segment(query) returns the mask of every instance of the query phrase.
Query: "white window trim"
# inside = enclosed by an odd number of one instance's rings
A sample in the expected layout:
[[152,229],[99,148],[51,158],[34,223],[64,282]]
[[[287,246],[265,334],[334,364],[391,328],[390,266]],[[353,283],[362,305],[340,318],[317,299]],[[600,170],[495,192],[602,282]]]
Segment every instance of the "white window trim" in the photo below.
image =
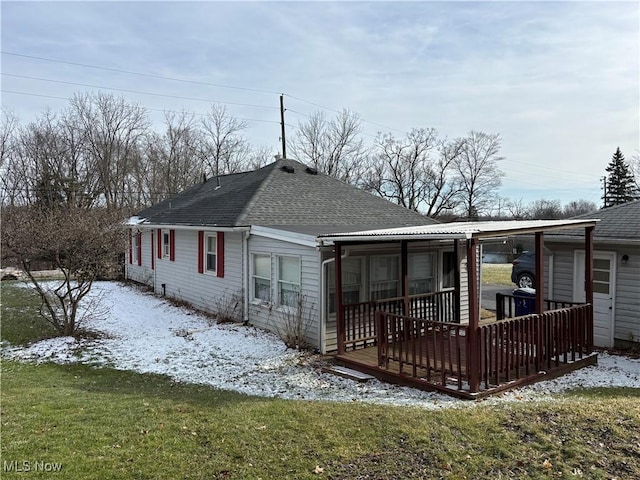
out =
[[171,237],[170,232],[162,232],[163,237],[162,246],[163,249],[162,254],[162,259],[166,259],[170,258],[171,246],[170,247]]
[[[283,311],[296,311],[297,307],[286,305],[281,302],[280,287],[280,282],[292,285],[298,285],[299,289],[299,295],[302,295],[302,258],[298,255],[275,255],[275,297],[277,308]],[[280,258],[294,258],[298,260],[299,266],[299,281],[297,284],[280,280]]]
[[[217,233],[206,233],[206,231],[204,235],[203,256],[204,254],[203,263],[203,273],[216,276],[217,272]],[[208,256],[210,252],[208,249],[209,241],[209,237],[214,239],[215,250],[213,253],[215,257],[214,268],[209,270],[208,265]]]
[[[257,305],[268,305],[272,304],[273,297],[273,259],[271,254],[266,252],[252,252],[250,255],[251,258],[250,263],[250,302]],[[257,256],[264,256],[269,258],[269,284],[270,300],[265,300],[255,297],[255,285],[254,281],[255,277],[267,280],[267,277],[257,277],[255,274],[255,264],[254,257]]]
[[133,251],[132,254],[132,263],[136,265],[138,264],[140,255],[141,253],[141,244],[142,240],[140,235],[136,232],[135,231],[132,235],[133,239],[132,246]]

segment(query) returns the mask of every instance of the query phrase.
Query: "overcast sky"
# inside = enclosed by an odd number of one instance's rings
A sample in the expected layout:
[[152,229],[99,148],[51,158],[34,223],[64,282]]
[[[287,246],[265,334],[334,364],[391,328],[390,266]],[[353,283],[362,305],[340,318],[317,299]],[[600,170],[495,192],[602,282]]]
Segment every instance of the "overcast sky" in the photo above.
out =
[[344,106],[365,119],[363,137],[369,144],[380,130],[402,136],[413,127],[435,127],[443,138],[462,136],[472,129],[501,134],[504,178],[501,196],[528,201],[543,198],[565,202],[584,198],[600,205],[602,175],[618,145],[628,160],[639,153],[639,2],[87,2],[1,2],[2,102],[26,124],[47,108],[57,113],[68,105],[68,98],[78,91],[109,91],[148,108],[160,129],[161,110],[186,110],[204,114],[212,102],[225,103],[230,114],[250,121],[246,134],[253,145],[279,150],[279,93],[285,93],[287,136],[312,112],[323,109],[329,118]]

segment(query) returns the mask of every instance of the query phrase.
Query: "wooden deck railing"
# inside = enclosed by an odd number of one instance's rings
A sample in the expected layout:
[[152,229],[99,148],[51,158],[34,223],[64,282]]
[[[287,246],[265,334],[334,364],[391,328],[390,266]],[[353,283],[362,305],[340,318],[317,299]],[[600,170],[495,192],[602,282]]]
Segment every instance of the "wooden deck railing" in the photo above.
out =
[[[496,314],[497,320],[502,320],[506,318],[514,318],[520,316],[527,315],[535,312],[535,300],[533,297],[529,298],[525,297],[517,297],[511,294],[506,294],[496,293]],[[581,305],[583,303],[545,299],[544,302],[545,311],[551,311]]]
[[[377,328],[375,316],[376,311],[382,311],[399,315],[405,315],[405,297],[396,297],[388,299],[343,305],[343,323],[342,328],[338,328],[338,332],[343,331],[343,345],[346,350],[376,345],[377,341]],[[413,317],[417,317],[432,321],[458,323],[457,303],[453,289],[445,291],[409,296],[409,314]]]
[[592,306],[587,303],[537,314],[503,320],[479,326],[480,333],[479,337],[481,357],[480,368],[480,378],[486,389],[503,383],[519,379],[575,361],[592,352],[593,348],[592,340],[593,336],[592,323]]
[[467,379],[466,350],[465,340],[468,326],[460,324],[422,319],[378,311],[377,315],[378,331],[378,364],[380,368],[388,369],[391,361],[399,363],[393,368],[399,370],[400,375],[407,374],[415,378],[421,378],[432,384],[446,387],[453,378],[460,390]]
[[476,369],[483,389],[500,389],[509,384],[529,381],[544,372],[552,371],[587,357],[593,350],[592,305],[582,304],[547,312],[503,320],[479,326],[475,336],[478,346],[479,358],[470,358],[470,343],[474,336],[467,325],[423,319],[377,310],[376,315],[376,338],[379,369],[392,372],[400,377],[428,383],[432,388],[449,391],[454,388],[472,393],[469,383],[472,369]]

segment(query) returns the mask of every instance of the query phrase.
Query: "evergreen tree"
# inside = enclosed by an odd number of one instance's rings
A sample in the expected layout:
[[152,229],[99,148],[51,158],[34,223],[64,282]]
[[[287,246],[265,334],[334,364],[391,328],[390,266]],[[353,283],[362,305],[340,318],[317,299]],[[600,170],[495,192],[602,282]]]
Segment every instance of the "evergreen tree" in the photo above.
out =
[[634,177],[631,172],[619,147],[618,147],[606,169],[608,173],[603,199],[604,201],[604,208],[625,203],[636,199],[638,194]]

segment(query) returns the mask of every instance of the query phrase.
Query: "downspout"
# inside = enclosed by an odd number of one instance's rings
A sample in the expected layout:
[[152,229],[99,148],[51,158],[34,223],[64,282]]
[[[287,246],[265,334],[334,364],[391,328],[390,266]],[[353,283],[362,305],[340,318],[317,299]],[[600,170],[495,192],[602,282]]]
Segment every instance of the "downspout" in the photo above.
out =
[[249,261],[250,261],[248,249],[248,239],[250,235],[250,231],[244,231],[242,238],[242,244],[244,263],[244,268],[242,269],[243,281],[243,322],[248,324],[249,320],[249,267],[250,269]]
[[[320,315],[319,329],[321,353],[326,355],[326,324],[329,319],[324,316],[328,316],[326,310],[326,297],[327,293],[326,284],[326,266],[330,263],[335,261],[334,256],[321,262],[321,282]],[[349,250],[345,248],[344,253],[341,257],[343,260],[349,256]]]

